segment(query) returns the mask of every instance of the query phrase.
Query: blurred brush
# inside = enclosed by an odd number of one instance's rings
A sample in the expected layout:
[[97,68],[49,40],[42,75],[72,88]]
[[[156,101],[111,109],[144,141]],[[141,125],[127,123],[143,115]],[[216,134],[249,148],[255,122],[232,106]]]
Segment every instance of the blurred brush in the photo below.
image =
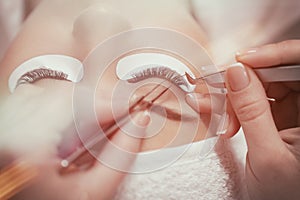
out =
[[6,200],[12,197],[26,187],[37,175],[37,170],[34,168],[23,162],[17,162],[19,163],[14,163],[11,165],[5,168],[0,170],[0,200]]

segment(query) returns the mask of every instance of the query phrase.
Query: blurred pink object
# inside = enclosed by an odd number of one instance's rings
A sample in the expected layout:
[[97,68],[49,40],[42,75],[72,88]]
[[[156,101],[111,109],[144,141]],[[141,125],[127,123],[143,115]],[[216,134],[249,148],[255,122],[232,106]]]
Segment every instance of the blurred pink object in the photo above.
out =
[[22,23],[24,16],[24,4],[25,4],[23,0],[4,0],[0,1],[0,62],[9,44],[17,33]]
[[195,18],[199,24],[203,27],[209,37],[210,48],[215,64],[234,63],[234,55],[236,51],[245,48],[290,39],[300,39],[300,11],[299,13],[300,4],[300,0],[287,0],[283,1],[279,0],[253,0],[249,1],[245,0],[212,0],[208,1],[202,0],[192,0],[193,10]]

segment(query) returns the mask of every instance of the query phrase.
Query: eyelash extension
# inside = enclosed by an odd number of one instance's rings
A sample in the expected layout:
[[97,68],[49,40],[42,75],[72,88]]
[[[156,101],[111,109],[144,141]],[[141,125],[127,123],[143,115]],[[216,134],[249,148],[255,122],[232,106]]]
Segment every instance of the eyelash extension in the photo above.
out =
[[21,85],[19,84],[33,83],[39,80],[44,79],[50,79],[63,80],[67,80],[68,82],[68,74],[66,74],[60,71],[56,71],[45,67],[41,67],[43,68],[36,69],[28,72],[23,75],[18,79],[17,86]]
[[182,76],[177,72],[168,68],[169,67],[159,66],[158,67],[150,68],[145,69],[137,73],[130,75],[133,77],[127,80],[130,83],[135,83],[146,79],[155,77],[162,78],[171,82],[178,86],[183,85],[188,86],[188,84]]

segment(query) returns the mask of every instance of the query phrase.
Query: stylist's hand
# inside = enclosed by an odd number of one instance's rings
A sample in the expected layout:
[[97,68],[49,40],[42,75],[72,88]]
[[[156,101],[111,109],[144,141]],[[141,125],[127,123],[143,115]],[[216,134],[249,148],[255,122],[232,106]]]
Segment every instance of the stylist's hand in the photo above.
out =
[[[295,40],[274,44],[268,45],[242,52],[237,55],[237,60],[247,67],[233,66],[228,69],[226,75],[226,83],[228,90],[228,95],[234,111],[244,131],[248,147],[248,151],[246,165],[246,178],[248,190],[251,199],[287,199],[291,200],[300,198],[300,130],[299,126],[300,122],[300,83],[273,83],[266,86],[266,90],[251,68],[269,67],[281,65],[294,64],[300,64],[300,41]],[[267,97],[276,98],[276,102],[268,102]]]
[[[32,85],[24,85],[17,89],[15,93],[11,95],[1,102],[0,107],[0,152],[10,153],[19,159],[33,166],[38,170],[38,177],[34,180],[32,184],[17,195],[12,199],[32,200],[32,199],[55,200],[94,200],[111,199],[126,173],[121,172],[106,166],[97,161],[92,168],[86,171],[78,171],[62,176],[58,171],[61,158],[59,158],[58,144],[63,140],[63,146],[65,147],[73,143],[72,137],[63,135],[63,132],[75,130],[72,115],[72,84],[61,81],[50,81],[45,90],[36,86],[39,83]],[[114,135],[111,139],[112,143],[128,152],[139,152],[141,140],[131,137],[119,130]],[[129,168],[134,159],[133,157],[126,157],[110,151],[112,149],[105,145],[102,153],[118,162],[118,167],[123,170]],[[142,112],[132,117],[134,121],[141,126],[138,130],[141,136],[142,127],[146,127],[149,121],[148,115]],[[111,107],[104,105],[111,102],[103,102],[102,112]],[[101,113],[103,118],[109,118],[110,112],[108,109],[107,113]],[[132,125],[132,123],[128,123],[130,130],[135,131],[137,127]],[[108,123],[111,119],[105,119]],[[78,135],[74,131],[73,135]],[[99,100],[104,101],[101,97]],[[70,151],[66,148],[64,150]]]

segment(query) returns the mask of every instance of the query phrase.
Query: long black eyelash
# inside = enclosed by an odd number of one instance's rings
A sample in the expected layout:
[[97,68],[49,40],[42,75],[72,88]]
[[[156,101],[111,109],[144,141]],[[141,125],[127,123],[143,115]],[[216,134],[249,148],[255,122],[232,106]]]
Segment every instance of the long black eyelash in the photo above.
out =
[[44,67],[41,68],[37,69],[28,72],[20,77],[18,81],[17,85],[28,83],[33,83],[39,80],[44,79],[49,79],[64,80],[68,80],[68,74],[63,73],[65,72],[57,71]]
[[145,69],[140,72],[133,74],[131,79],[127,80],[130,83],[135,83],[144,80],[148,78],[156,77],[165,79],[166,80],[170,81],[176,85],[183,85],[187,86],[187,84],[183,77],[175,71],[170,69],[170,68],[162,66],[157,66],[159,67],[150,67],[146,69]]

